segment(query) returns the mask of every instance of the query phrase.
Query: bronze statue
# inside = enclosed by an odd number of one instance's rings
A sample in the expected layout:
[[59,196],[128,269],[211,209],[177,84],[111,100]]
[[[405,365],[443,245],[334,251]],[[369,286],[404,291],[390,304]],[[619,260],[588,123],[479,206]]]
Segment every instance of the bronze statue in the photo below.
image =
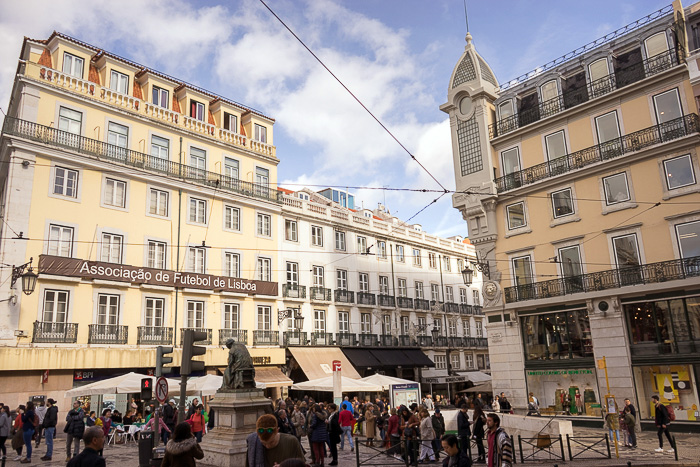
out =
[[228,349],[229,347],[228,365],[224,373],[222,385],[222,389],[238,389],[255,388],[255,372],[252,359],[245,345],[237,342],[230,337],[225,344]]

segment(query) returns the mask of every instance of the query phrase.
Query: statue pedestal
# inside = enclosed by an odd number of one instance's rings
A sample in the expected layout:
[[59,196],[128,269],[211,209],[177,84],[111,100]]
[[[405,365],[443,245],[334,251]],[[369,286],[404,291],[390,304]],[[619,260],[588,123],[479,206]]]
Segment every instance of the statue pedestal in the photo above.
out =
[[246,441],[247,436],[255,431],[257,419],[262,415],[272,411],[270,400],[263,396],[263,391],[256,389],[219,390],[209,404],[215,410],[215,428],[205,435],[201,445],[204,455],[203,464],[219,467],[240,467],[245,465],[247,448]]

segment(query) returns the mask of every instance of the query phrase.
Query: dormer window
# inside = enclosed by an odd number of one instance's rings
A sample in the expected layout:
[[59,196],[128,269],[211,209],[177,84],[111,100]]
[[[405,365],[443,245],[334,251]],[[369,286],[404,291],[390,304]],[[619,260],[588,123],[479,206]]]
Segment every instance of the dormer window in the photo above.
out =
[[154,105],[167,109],[169,106],[169,93],[167,90],[154,86],[153,85],[152,94],[152,101]]
[[372,216],[373,215],[369,212],[364,212],[364,216],[367,218],[371,218]]
[[500,103],[498,107],[499,111],[499,117],[501,120],[505,119],[514,115],[513,103],[510,99],[501,103]]
[[203,103],[198,102],[194,100],[190,100],[190,117],[194,118],[200,121],[204,121],[205,107]]
[[231,113],[224,112],[224,129],[225,129],[234,133],[239,133],[238,126],[238,119],[237,115],[229,114]]
[[607,58],[602,58],[593,62],[589,66],[589,71],[590,81],[593,82],[608,76],[609,72]]
[[84,60],[74,55],[70,54],[66,52],[64,55],[63,67],[62,72],[77,78],[82,79],[83,75]]
[[110,80],[110,89],[114,91],[118,92],[122,94],[128,94],[128,76],[124,74],[114,70],[112,70]]
[[255,140],[256,140],[262,143],[267,143],[267,128],[261,125],[255,124],[254,129],[255,131],[254,136]]
[[298,193],[298,198],[304,200],[308,201],[309,199],[309,195],[305,193]]
[[546,102],[558,97],[558,88],[556,80],[551,80],[541,86],[540,90],[541,92],[541,98],[542,102]]
[[646,53],[647,58],[653,57],[668,51],[668,45],[666,36],[665,32],[661,32],[651,36],[644,41]]

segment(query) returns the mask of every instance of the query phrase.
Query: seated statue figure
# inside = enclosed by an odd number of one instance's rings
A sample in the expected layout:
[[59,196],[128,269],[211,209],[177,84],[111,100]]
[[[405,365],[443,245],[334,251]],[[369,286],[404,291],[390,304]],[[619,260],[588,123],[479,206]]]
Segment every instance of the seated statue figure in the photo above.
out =
[[226,347],[229,348],[228,365],[224,373],[222,385],[222,389],[236,389],[255,388],[255,372],[252,359],[245,345],[240,343],[236,343],[234,339],[230,338],[226,342]]

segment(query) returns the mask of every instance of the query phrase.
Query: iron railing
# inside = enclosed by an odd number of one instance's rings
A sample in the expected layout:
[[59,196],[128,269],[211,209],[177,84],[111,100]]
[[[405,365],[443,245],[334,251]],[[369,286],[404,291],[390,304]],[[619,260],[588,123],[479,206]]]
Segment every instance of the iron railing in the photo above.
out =
[[675,50],[671,49],[667,51],[630,66],[616,70],[615,73],[588,83],[585,87],[570,90],[551,99],[539,102],[536,106],[520,111],[513,115],[500,119],[495,123],[489,125],[489,135],[491,139],[501,136],[522,127],[584,103],[590,100],[604,95],[669,69],[679,64]]
[[377,347],[379,344],[379,339],[377,335],[373,334],[360,334],[359,337],[359,344],[360,346],[371,347]]
[[464,347],[479,348],[484,348],[488,347],[488,342],[487,338],[479,337],[462,337]]
[[146,326],[139,326],[137,329],[137,344],[142,345],[171,345],[173,342],[173,328],[158,326],[154,327]]
[[253,330],[253,345],[267,345],[272,346],[279,345],[279,331],[263,330]]
[[220,346],[224,346],[228,339],[233,339],[237,343],[241,343],[247,346],[247,330],[243,329],[219,329],[219,338],[218,342]]
[[399,308],[409,309],[413,309],[414,305],[414,300],[408,297],[402,297],[402,296],[396,298],[397,302]]
[[382,307],[390,307],[394,308],[395,306],[395,302],[394,297],[390,295],[380,294],[378,296],[378,305]]
[[401,346],[408,346],[412,347],[417,345],[413,339],[412,339],[410,335],[399,335],[398,338],[398,345]]
[[446,302],[442,305],[444,305],[444,311],[447,313],[459,313],[460,309],[459,308],[459,304],[450,302]]
[[448,337],[448,346],[451,348],[460,348],[464,346],[463,338],[461,337]]
[[415,299],[414,302],[414,308],[417,310],[430,311],[430,301],[425,299]]
[[341,333],[336,333],[336,338],[335,343],[339,346],[356,346],[358,341],[357,340],[357,334],[352,333],[339,332]]
[[[566,433],[566,441],[569,457],[572,462],[575,458],[587,459],[594,458],[606,458],[611,459],[610,441],[606,432],[603,436],[571,436]],[[572,443],[574,448],[572,450]]]
[[180,346],[184,345],[184,337],[185,331],[190,330],[205,332],[207,335],[206,339],[200,341],[196,341],[195,344],[200,345],[212,345],[212,328],[202,328],[190,327],[188,328],[181,328],[180,337],[181,337],[180,342]]
[[468,315],[472,315],[474,314],[472,305],[464,304],[460,304],[459,306],[459,310],[460,314]]
[[434,346],[437,347],[448,347],[448,338],[445,336],[437,336],[433,338]]
[[386,347],[391,347],[396,346],[396,341],[394,337],[391,335],[383,334],[379,336],[379,341],[381,346]]
[[419,347],[432,347],[433,344],[431,336],[419,335],[420,336],[416,336],[416,340]]
[[358,292],[357,295],[357,304],[360,305],[365,305],[374,306],[376,303],[376,298],[375,294],[364,292]]
[[11,117],[6,117],[3,126],[3,132],[10,135],[26,138],[55,148],[66,149],[90,156],[159,174],[178,178],[222,190],[234,192],[250,197],[282,203],[282,193],[265,185],[261,185],[164,159],[103,142],[32,122]]
[[291,346],[303,346],[307,345],[307,333],[300,331],[287,331],[283,333],[284,347]]
[[323,287],[310,287],[310,296],[311,300],[318,301],[331,301],[331,297],[332,293],[331,289]]
[[663,282],[700,276],[700,256],[692,257],[602,271],[576,276],[562,278],[505,288],[504,292],[506,303],[562,296],[570,294],[612,289],[633,285],[638,285]]
[[35,321],[33,328],[32,343],[75,343],[77,339],[78,323],[45,322]]
[[681,138],[700,131],[700,120],[697,114],[688,114],[682,117],[649,127],[591,147],[500,177],[494,180],[499,193],[507,191],[548,178],[574,171],[592,164],[619,157],[624,154],[634,152],[659,143]]
[[112,325],[90,324],[89,327],[89,333],[88,344],[126,344],[128,339],[128,327],[120,325]]
[[[554,459],[564,461],[566,460],[563,443],[562,435],[554,436],[547,434],[540,434],[535,437],[525,437],[517,436],[521,463],[528,461],[542,461],[546,458],[548,460]],[[532,447],[532,452],[526,455],[522,445],[528,446],[528,450]],[[539,453],[544,453],[546,457],[540,457]],[[555,449],[557,444],[560,450]]]
[[474,305],[473,307],[472,305],[473,314],[475,315],[479,315],[484,316],[483,307],[479,305]]
[[340,303],[354,303],[354,292],[343,289],[336,289],[334,292],[334,301]]
[[333,334],[326,332],[311,332],[311,345],[318,346],[330,346],[334,345]]
[[297,284],[283,284],[282,288],[283,290],[283,297],[288,298],[299,298],[301,299],[306,298],[306,286],[301,285]]

